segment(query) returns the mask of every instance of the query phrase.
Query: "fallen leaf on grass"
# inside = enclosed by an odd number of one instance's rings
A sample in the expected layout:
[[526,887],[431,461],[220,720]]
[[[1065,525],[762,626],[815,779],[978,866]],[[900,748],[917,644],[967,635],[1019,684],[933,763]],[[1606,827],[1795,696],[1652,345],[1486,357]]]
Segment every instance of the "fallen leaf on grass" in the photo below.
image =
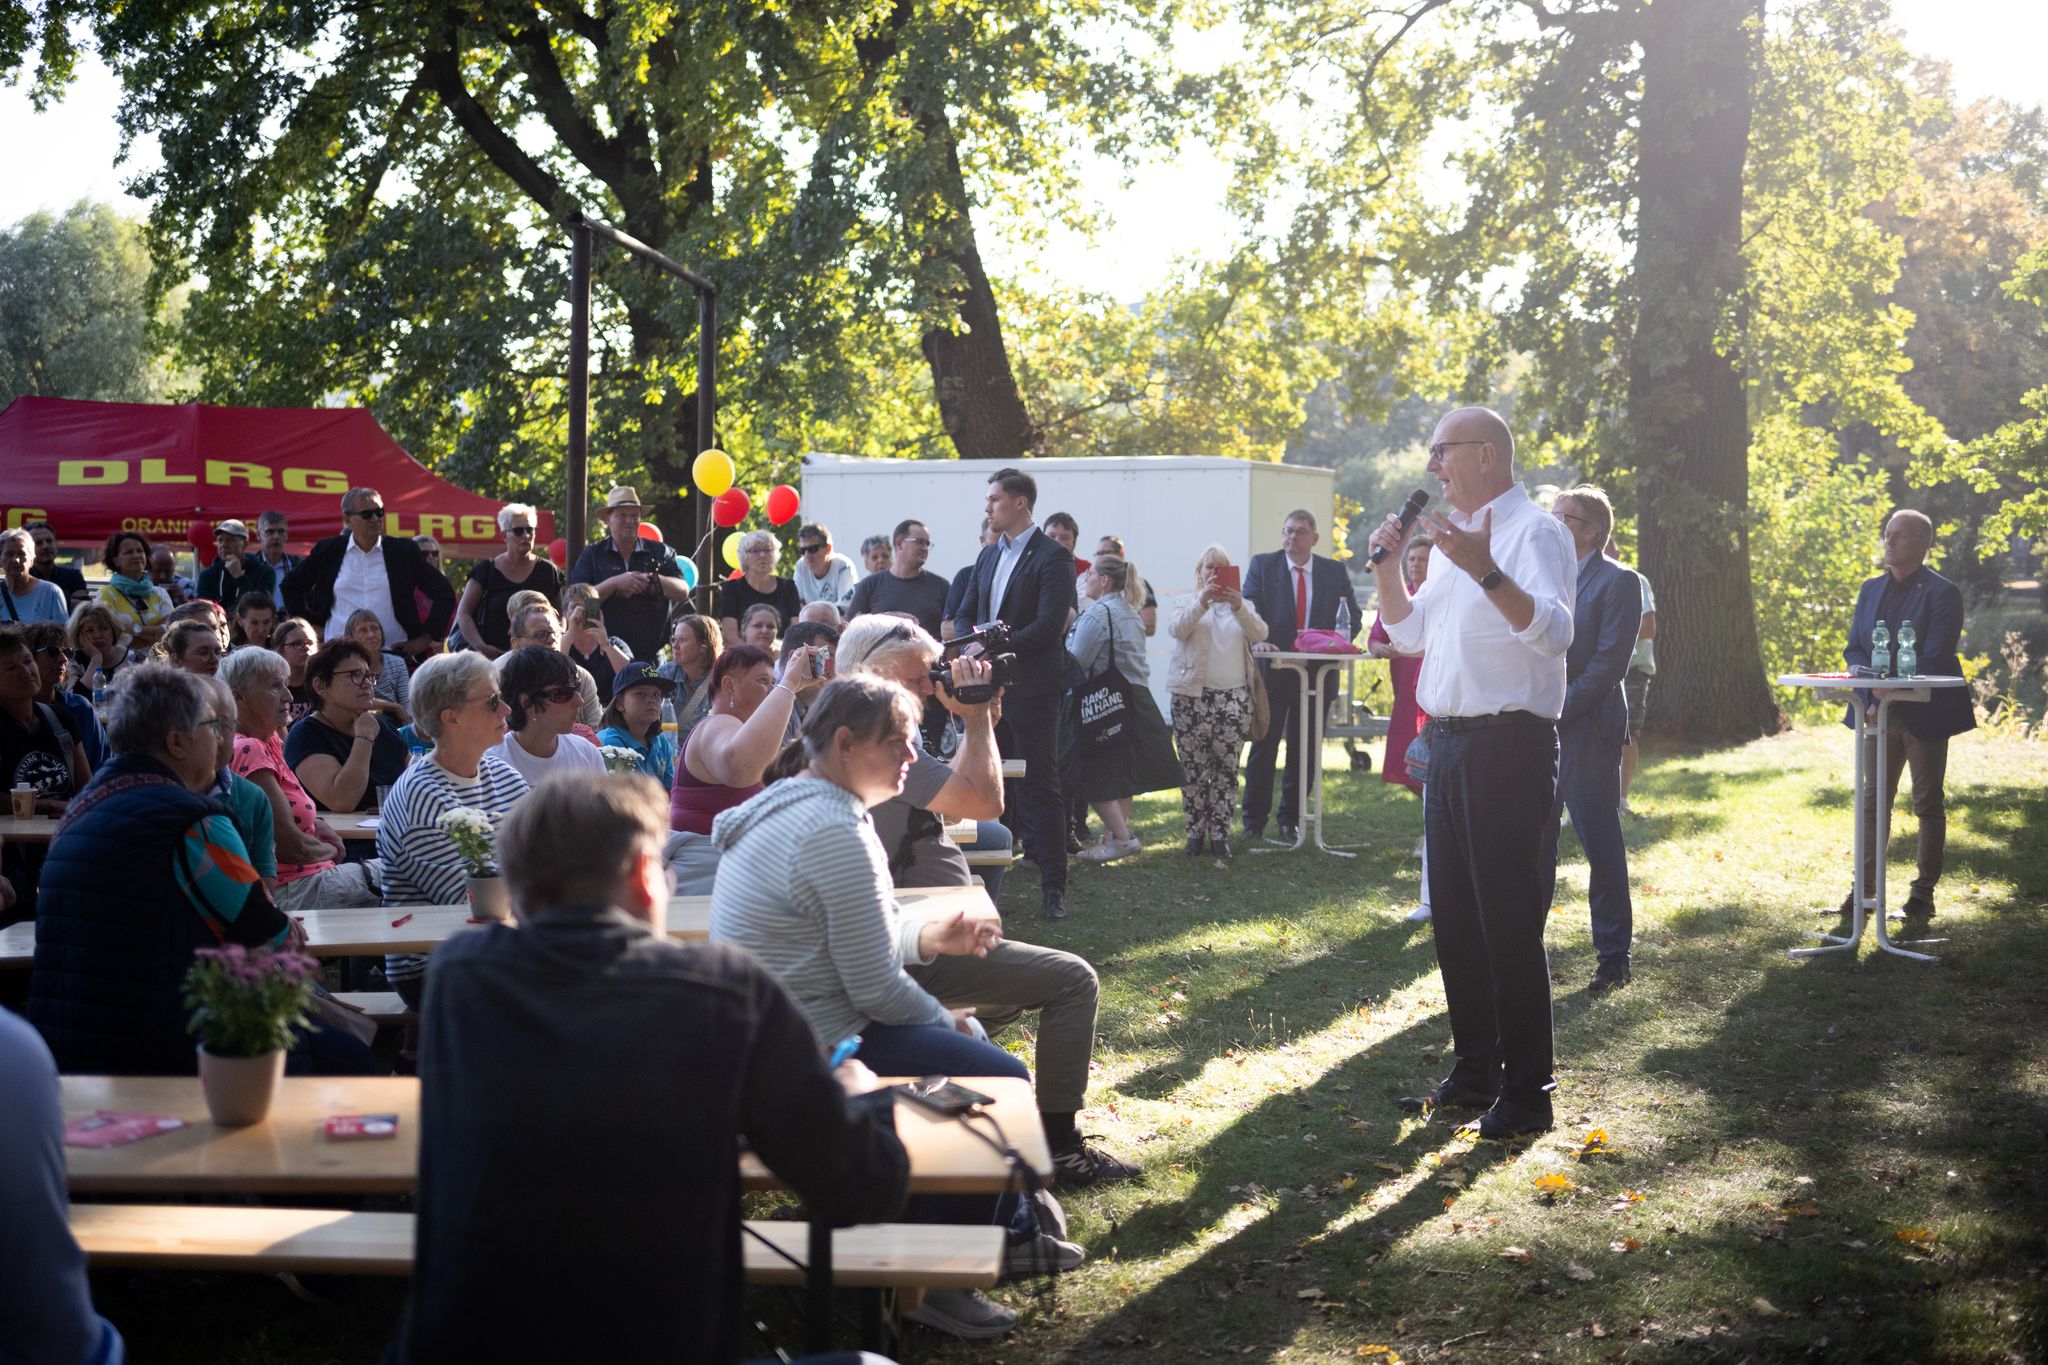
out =
[[1593,1272],[1574,1261],[1568,1261],[1565,1268],[1565,1272],[1568,1277],[1576,1281],[1590,1281],[1596,1278]]
[[1533,1254],[1521,1247],[1509,1245],[1501,1248],[1496,1254],[1498,1258],[1518,1264],[1527,1264],[1533,1261]]
[[1640,1249],[1642,1244],[1638,1239],[1632,1236],[1627,1236],[1610,1243],[1610,1251],[1617,1253],[1632,1253]]
[[1938,1233],[1923,1227],[1902,1227],[1894,1231],[1894,1238],[1902,1243],[1921,1248],[1930,1248],[1938,1242]]
[[1297,1292],[1295,1296],[1298,1300],[1319,1300],[1325,1297],[1323,1290],[1318,1287],[1311,1286]]
[[1403,1168],[1393,1162],[1381,1160],[1374,1163],[1376,1168],[1397,1174],[1401,1173]]
[[1372,1344],[1359,1346],[1354,1354],[1358,1357],[1385,1360],[1390,1365],[1402,1365],[1402,1359],[1391,1346]]
[[1751,1300],[1751,1309],[1758,1315],[1771,1318],[1782,1319],[1788,1316],[1784,1310],[1778,1308],[1767,1299],[1758,1295]]
[[1553,1172],[1535,1178],[1533,1182],[1534,1189],[1547,1202],[1553,1202],[1560,1195],[1569,1193],[1579,1188],[1567,1175]]
[[1603,1325],[1597,1322],[1589,1324],[1589,1334],[1596,1339],[1602,1339],[1607,1336],[1607,1332]]

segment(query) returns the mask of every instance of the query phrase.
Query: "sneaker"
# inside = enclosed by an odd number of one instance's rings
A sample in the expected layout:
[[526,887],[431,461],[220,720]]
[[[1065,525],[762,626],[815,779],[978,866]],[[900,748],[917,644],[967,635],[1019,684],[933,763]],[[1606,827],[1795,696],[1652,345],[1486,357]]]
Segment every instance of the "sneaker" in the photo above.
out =
[[1422,905],[1407,913],[1405,920],[1412,923],[1426,923],[1432,920],[1432,909],[1426,905]]
[[980,1291],[971,1289],[934,1289],[927,1291],[916,1305],[903,1311],[904,1318],[950,1335],[969,1340],[986,1340],[1004,1336],[1017,1326],[1018,1313],[994,1302]]
[[1110,860],[1116,855],[1111,851],[1114,846],[1106,835],[1099,842],[1069,855],[1076,861],[1092,863],[1102,863]]
[[1111,861],[1140,852],[1143,847],[1141,840],[1134,835],[1121,840],[1111,839],[1107,841],[1107,853],[1101,861]]
[[1135,1179],[1142,1175],[1142,1168],[1136,1164],[1114,1156],[1095,1145],[1084,1136],[1072,1146],[1054,1153],[1052,1159],[1055,1187],[1071,1189]]
[[1022,1278],[1069,1272],[1079,1266],[1086,1260],[1085,1250],[1077,1244],[1060,1238],[1049,1232],[1041,1231],[1025,1241],[1011,1243],[1006,1247],[1004,1278]]

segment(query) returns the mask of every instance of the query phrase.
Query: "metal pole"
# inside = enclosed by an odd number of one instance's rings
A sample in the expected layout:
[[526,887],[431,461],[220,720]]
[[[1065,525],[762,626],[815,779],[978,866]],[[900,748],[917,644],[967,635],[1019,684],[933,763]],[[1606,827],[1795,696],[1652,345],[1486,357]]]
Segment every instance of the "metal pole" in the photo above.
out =
[[588,224],[579,218],[569,223],[572,241],[571,324],[569,363],[569,417],[565,495],[566,503],[563,535],[567,543],[567,559],[572,566],[588,539],[586,521],[589,504],[588,465],[589,342],[592,236]]
[[[696,408],[696,448],[692,456],[715,446],[717,317],[716,293],[707,288],[698,288],[697,293],[699,309],[699,329]],[[699,546],[711,524],[709,500],[700,494],[693,499],[691,545]],[[720,562],[707,544],[700,556],[699,570],[701,583],[709,584],[713,566]],[[707,591],[705,599],[707,604],[713,599]]]

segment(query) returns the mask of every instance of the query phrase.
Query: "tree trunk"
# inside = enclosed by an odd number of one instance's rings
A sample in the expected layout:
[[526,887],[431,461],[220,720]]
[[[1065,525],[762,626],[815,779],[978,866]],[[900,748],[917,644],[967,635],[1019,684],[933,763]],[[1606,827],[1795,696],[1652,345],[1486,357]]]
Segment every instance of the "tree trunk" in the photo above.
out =
[[1739,334],[1728,318],[1746,283],[1740,241],[1744,168],[1763,12],[1762,0],[1687,0],[1643,7],[1639,35],[1644,56],[1638,159],[1638,234],[1633,291],[1639,312],[1628,360],[1628,428],[1638,483],[1643,568],[1654,586],[1659,611],[1658,674],[1649,724],[1657,732],[1711,742],[1741,742],[1772,731],[1783,722],[1763,673],[1749,562],[1747,519],[1749,434],[1742,357],[1717,348],[1717,335]]
[[942,140],[943,162],[941,193],[949,211],[948,244],[934,252],[958,270],[962,280],[954,295],[957,326],[927,328],[920,346],[931,371],[943,425],[961,458],[1008,460],[1033,456],[1042,449],[1042,433],[1026,408],[1010,367],[993,291],[980,258],[955,139],[945,118],[929,118],[924,122],[927,140]]

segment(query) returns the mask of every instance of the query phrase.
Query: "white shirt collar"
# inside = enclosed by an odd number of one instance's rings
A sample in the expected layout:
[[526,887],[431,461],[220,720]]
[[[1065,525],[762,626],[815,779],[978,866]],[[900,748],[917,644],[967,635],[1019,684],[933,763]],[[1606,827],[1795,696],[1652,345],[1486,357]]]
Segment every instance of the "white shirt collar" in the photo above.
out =
[[1497,527],[1504,519],[1505,515],[1522,507],[1532,505],[1523,483],[1519,480],[1468,517],[1454,508],[1450,509],[1450,519],[1464,528],[1482,524],[1488,511],[1494,512],[1494,522]]
[[1002,535],[998,543],[1006,553],[1019,549],[1026,544],[1031,536],[1037,533],[1038,527],[1032,526],[1015,535]]

